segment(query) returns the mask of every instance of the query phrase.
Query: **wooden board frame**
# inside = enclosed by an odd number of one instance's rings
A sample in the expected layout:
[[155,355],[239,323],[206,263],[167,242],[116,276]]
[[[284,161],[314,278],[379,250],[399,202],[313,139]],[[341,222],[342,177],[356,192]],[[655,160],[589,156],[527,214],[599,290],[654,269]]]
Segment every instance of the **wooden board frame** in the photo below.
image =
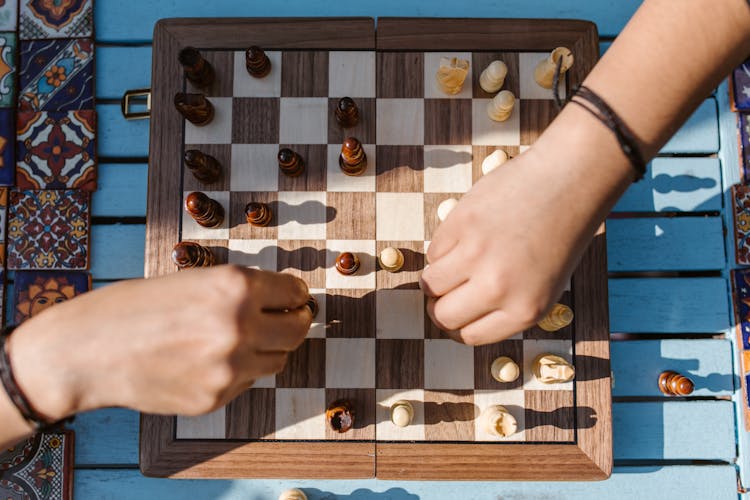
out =
[[[598,480],[608,478],[612,468],[612,426],[605,226],[600,228],[573,277],[573,307],[576,312],[574,353],[577,372],[575,383],[577,422],[589,422],[590,426],[576,430],[576,442],[571,444],[312,442],[212,440],[175,440],[175,418],[142,414],[140,438],[140,469],[147,476],[190,478],[367,478],[425,480]],[[569,87],[583,81],[598,57],[598,37],[594,23],[571,20],[379,18],[376,36],[373,18],[301,18],[229,19],[175,19],[159,21],[154,29],[150,145],[145,271],[146,278],[174,272],[170,257],[172,245],[179,240],[182,118],[171,109],[175,83],[182,81],[182,70],[175,55],[186,45],[206,49],[242,49],[255,44],[269,49],[394,50],[428,51],[442,50],[546,51],[561,45],[571,48],[578,58],[568,74]],[[328,460],[333,454],[343,467],[332,467]]]

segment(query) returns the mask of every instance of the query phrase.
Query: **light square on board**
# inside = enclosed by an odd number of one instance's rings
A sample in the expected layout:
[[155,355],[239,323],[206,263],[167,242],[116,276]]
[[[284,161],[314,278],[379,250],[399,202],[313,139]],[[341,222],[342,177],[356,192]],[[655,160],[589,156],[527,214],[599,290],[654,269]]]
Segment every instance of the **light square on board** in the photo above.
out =
[[520,109],[520,143],[524,145],[532,145],[549,125],[557,115],[557,110],[554,101],[534,99],[536,100],[524,100]]
[[280,105],[280,124],[279,141],[283,143],[298,144],[327,144],[328,98],[281,98]]
[[419,289],[419,279],[424,266],[425,259],[424,252],[424,241],[385,241],[379,240],[376,244],[377,256],[383,250],[388,247],[398,248],[404,256],[404,262],[402,268],[396,272],[389,272],[381,268],[378,262],[378,267],[376,279],[378,289]]
[[424,240],[424,226],[423,221],[424,197],[423,193],[385,193],[377,192],[376,197],[376,209],[377,213],[376,222],[376,232],[378,240]]
[[376,348],[375,339],[358,338],[354,339],[345,339],[329,338],[325,340],[326,350],[325,367],[327,388],[375,388],[375,370]]
[[[229,239],[258,239],[273,240],[278,239],[278,228],[279,204],[277,200],[278,193],[265,191],[255,192],[230,191],[230,209],[227,215],[229,218]],[[265,203],[271,211],[272,215],[268,225],[260,227],[248,223],[245,213],[246,206],[252,202]]]
[[[544,99],[553,100],[553,93],[552,89],[546,89],[538,85],[534,78],[534,72],[536,67],[539,62],[549,57],[550,53],[519,53],[519,68],[520,94],[515,97],[522,99]],[[561,97],[566,95],[565,78],[562,77],[559,88]]]
[[268,388],[259,388],[254,386],[245,391],[227,405],[226,410],[226,439],[274,439],[275,413],[275,390]]
[[473,74],[473,82],[472,80],[473,92],[472,97],[477,98],[492,98],[497,93],[488,93],[483,90],[479,84],[480,76],[490,63],[496,60],[499,60],[505,63],[508,69],[504,82],[500,90],[510,90],[517,98],[520,94],[518,59],[518,53],[506,52],[476,52],[472,54]]
[[[335,240],[374,240],[376,233],[376,223],[375,219],[376,209],[376,197],[374,193],[328,192],[326,198],[327,222],[326,237]],[[374,241],[372,250],[374,253]]]
[[[473,347],[447,339],[428,339],[424,340],[425,348],[425,389],[445,389],[466,390],[474,388],[474,362]],[[454,369],[461,366],[460,370]]]
[[325,439],[325,410],[326,406],[325,395],[325,389],[320,388],[306,389],[276,389],[275,428],[275,438],[281,440],[320,440]]
[[[276,387],[283,388],[325,388],[326,344],[326,339],[314,339],[306,338],[298,348],[288,354],[287,362],[283,370],[276,375]],[[270,336],[275,332],[267,332]]]
[[278,193],[278,238],[282,240],[324,240],[326,236],[326,224],[333,215],[333,208],[327,207],[326,192],[318,192],[286,191]]
[[[471,84],[474,70],[472,59],[472,54],[468,52],[426,52],[424,56],[424,97],[428,99],[442,98],[443,99],[470,99],[472,96],[472,88]],[[460,92],[454,95],[447,94],[441,90],[437,83],[436,74],[440,66],[440,62],[443,57],[450,58],[456,58],[469,61],[469,69],[463,86]]]
[[341,145],[347,137],[354,137],[364,144],[375,144],[376,140],[376,130],[375,126],[376,112],[376,100],[372,98],[360,98],[355,100],[358,109],[359,117],[358,123],[353,127],[346,128],[342,127],[336,119],[335,114],[339,102],[339,98],[330,98],[328,101],[328,144],[334,144]]
[[279,179],[277,155],[279,149],[277,144],[231,144],[231,161],[230,190],[235,191],[277,191],[279,187],[278,183]]
[[378,98],[376,105],[376,129],[377,145],[423,145],[425,141],[424,125],[425,109],[425,99],[390,99]]
[[228,248],[229,252],[228,261],[232,264],[264,270],[273,271],[277,269],[277,240],[259,240],[261,239],[247,240],[241,239],[239,240],[229,240]]
[[185,119],[185,142],[197,144],[228,144],[242,141],[233,141],[233,116],[239,109],[233,109],[233,102],[238,101],[228,97],[213,97],[207,99],[212,103],[215,112],[212,121],[206,125],[202,126],[197,126]]
[[328,425],[326,425],[326,439],[330,440],[345,441],[374,441],[376,436],[375,434],[376,410],[376,392],[374,388],[326,388],[326,401],[327,407],[338,401],[344,400],[350,403],[355,416],[352,427],[349,431],[342,433],[335,431]]
[[424,343],[422,339],[377,339],[376,382],[378,388],[391,389],[417,389],[424,387]]
[[[229,142],[236,144],[279,144],[279,128],[280,98],[233,98],[231,105],[231,130]],[[212,142],[223,142],[223,136],[221,141],[217,140]]]
[[221,407],[209,413],[197,416],[176,416],[176,439],[226,439],[226,430],[225,426],[226,420],[226,407]]
[[424,294],[422,290],[398,289],[379,289],[376,293],[376,336],[380,339],[424,339]]
[[474,388],[484,390],[504,390],[517,389],[522,387],[524,382],[523,372],[520,373],[518,379],[512,382],[499,382],[493,378],[491,371],[491,367],[496,358],[504,356],[513,360],[518,366],[520,370],[523,370],[524,364],[524,357],[523,340],[519,339],[507,339],[500,342],[474,347]]
[[64,2],[37,0],[20,0],[19,26],[20,38],[24,40],[31,39],[65,38],[88,37],[93,36],[93,0],[71,0]]
[[314,317],[307,335],[306,338],[311,339],[324,338],[326,337],[327,295],[324,288],[313,288],[310,282],[308,282],[310,296],[316,300],[318,305],[318,314]]
[[374,144],[363,144],[362,146],[367,158],[367,168],[364,173],[358,176],[351,176],[344,174],[339,165],[339,159],[341,152],[341,145],[334,144],[328,145],[327,160],[327,191],[332,192],[374,192],[376,189],[376,183],[375,179],[376,175],[377,163],[376,148]]
[[325,97],[330,95],[328,91],[329,87],[328,77],[329,51],[300,51],[286,50],[282,52],[281,75],[281,97]]
[[467,192],[472,186],[472,147],[468,145],[424,146],[424,192],[441,192],[445,193],[456,192]]
[[[326,262],[326,288],[357,289],[375,289],[375,240],[328,240]],[[347,251],[356,254],[360,261],[360,269],[353,275],[346,276],[339,273],[335,268],[335,261],[339,254]]]
[[449,100],[433,99],[425,99],[424,104],[424,144],[430,144],[434,145],[447,144],[463,145],[470,144],[472,139],[472,101],[468,99],[453,99]]
[[[305,281],[310,288],[325,289],[325,272],[326,252],[324,240],[278,240],[277,271],[291,274]],[[325,310],[319,300],[319,307],[324,316]]]
[[[476,410],[475,429],[475,441],[523,441],[526,439],[525,432],[525,402],[523,390],[478,390],[474,392],[474,402]],[[489,407],[496,405],[502,405],[516,419],[517,425],[517,432],[512,435],[505,437],[496,436],[485,431],[483,419],[481,417],[482,412]]]
[[209,87],[196,85],[185,77],[186,92],[202,93],[208,97],[232,97],[236,95],[233,91],[234,59],[232,52],[221,50],[200,50],[202,57],[214,68],[214,80]]
[[394,52],[378,51],[376,56],[377,60],[377,95],[378,99],[389,98],[424,98],[424,52]]
[[328,95],[335,97],[342,97],[346,96],[354,98],[364,97],[375,98],[376,68],[376,53],[372,51],[330,51],[328,55],[329,83]]
[[13,0],[9,1],[5,1],[0,7],[0,31],[16,31],[18,20],[18,2]]
[[[425,440],[424,427],[424,389],[418,389],[403,390],[397,389],[383,389],[377,388],[376,393],[377,404],[376,413],[376,433],[378,441],[395,441],[410,440],[421,441]],[[411,423],[405,427],[398,427],[391,421],[391,407],[397,402],[402,400],[410,402],[414,411]]]
[[327,338],[375,338],[375,310],[376,304],[374,291],[366,289],[338,289],[327,287],[325,319]]
[[423,192],[424,188],[423,172],[424,166],[424,146],[377,146],[376,150],[378,156],[376,185],[379,192]]
[[520,100],[516,99],[515,105],[509,118],[505,121],[499,122],[490,119],[487,113],[487,106],[490,101],[489,99],[472,99],[472,137],[471,144],[475,145],[496,146],[517,146],[521,144],[520,131],[520,109],[523,104]]
[[327,154],[328,146],[324,144],[304,145],[280,144],[277,149],[289,148],[301,156],[304,163],[304,171],[299,175],[294,177],[286,176],[277,166],[278,178],[278,187],[279,191],[327,191]]
[[[232,153],[233,149],[232,145],[226,144],[206,144],[196,145],[186,144],[183,151],[197,150],[214,158],[221,165],[221,174],[218,180],[212,183],[205,183],[196,179],[189,168],[185,165],[183,159],[183,191],[202,191],[206,190],[215,191],[228,191],[231,189]],[[239,190],[250,190],[248,187]]]
[[476,413],[476,408],[474,402],[474,391],[445,390],[439,391],[424,390],[424,405],[425,439],[429,441],[474,441],[474,421]]
[[207,228],[199,225],[185,209],[185,201],[190,191],[183,192],[182,203],[180,208],[182,217],[182,232],[181,236],[183,240],[225,240],[229,238],[230,208],[230,193],[226,191],[203,191],[203,193],[220,204],[224,210],[224,219],[221,225],[216,228]]
[[572,390],[524,390],[525,423],[525,436],[527,441],[550,442],[571,442],[575,440],[575,428],[587,429],[595,425],[597,416],[591,408],[580,408],[576,411],[574,403],[574,394]]
[[245,51],[235,51],[233,54],[233,75],[232,90],[235,97],[281,97],[281,85],[282,59],[281,52],[275,51],[265,51],[271,63],[271,70],[269,74],[262,78],[251,77],[246,68],[246,60]]
[[533,364],[537,357],[544,354],[553,354],[561,357],[572,364],[572,343],[568,340],[529,340],[527,339],[523,341],[523,376],[524,380],[523,389],[528,391],[532,390],[541,391],[572,391],[575,379],[564,383],[548,384],[540,382],[533,374],[532,369]]

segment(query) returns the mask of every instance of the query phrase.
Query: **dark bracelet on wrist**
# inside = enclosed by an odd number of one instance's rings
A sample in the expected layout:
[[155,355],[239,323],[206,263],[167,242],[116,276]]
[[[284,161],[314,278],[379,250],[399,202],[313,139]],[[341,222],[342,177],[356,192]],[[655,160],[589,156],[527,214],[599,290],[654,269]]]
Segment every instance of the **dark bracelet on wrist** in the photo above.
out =
[[6,347],[6,341],[16,326],[12,325],[3,329],[0,333],[0,382],[11,400],[25,420],[33,427],[35,431],[43,431],[49,429],[58,427],[65,423],[73,420],[73,417],[59,421],[51,422],[33,408],[28,399],[18,385],[15,379],[11,363]]

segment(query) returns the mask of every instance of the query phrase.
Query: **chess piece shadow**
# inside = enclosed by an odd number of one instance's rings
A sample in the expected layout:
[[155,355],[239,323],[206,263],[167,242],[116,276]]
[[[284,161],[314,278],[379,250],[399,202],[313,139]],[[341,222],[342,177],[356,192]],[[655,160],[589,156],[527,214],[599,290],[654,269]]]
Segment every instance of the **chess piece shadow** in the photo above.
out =
[[[440,402],[424,401],[424,413],[425,425],[435,425],[443,423],[464,422],[472,422],[481,410],[474,403],[464,402]],[[456,391],[438,391],[444,393],[453,393]]]

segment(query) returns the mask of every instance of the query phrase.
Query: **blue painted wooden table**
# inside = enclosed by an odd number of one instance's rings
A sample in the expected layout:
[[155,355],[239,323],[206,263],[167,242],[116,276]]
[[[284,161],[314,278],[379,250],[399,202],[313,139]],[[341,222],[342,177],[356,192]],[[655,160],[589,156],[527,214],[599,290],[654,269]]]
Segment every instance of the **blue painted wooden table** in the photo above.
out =
[[[357,481],[184,481],[144,478],[138,470],[138,414],[117,408],[80,415],[75,424],[77,435],[75,490],[77,498],[232,498],[274,499],[286,487],[303,487],[311,498],[404,499],[430,498],[648,498],[737,498],[737,474],[743,473],[746,445],[735,407],[738,394],[727,271],[733,259],[731,241],[723,234],[730,225],[728,187],[737,181],[736,125],[728,108],[726,84],[721,86],[699,109],[652,163],[647,180],[633,186],[616,207],[608,226],[613,371],[615,472],[610,480],[597,483],[457,483]],[[152,29],[156,20],[167,17],[264,16],[355,16],[538,17],[590,19],[598,25],[603,52],[637,8],[639,1],[513,0],[476,0],[465,2],[403,0],[329,1],[137,0],[98,0],[96,5],[97,59],[97,91],[99,122],[100,186],[93,199],[94,220],[92,257],[95,286],[143,275],[148,137],[148,121],[126,122],[120,114],[119,100],[125,90],[150,86]],[[665,368],[688,374],[696,383],[695,397],[677,401],[665,400],[656,387],[656,377]]]

